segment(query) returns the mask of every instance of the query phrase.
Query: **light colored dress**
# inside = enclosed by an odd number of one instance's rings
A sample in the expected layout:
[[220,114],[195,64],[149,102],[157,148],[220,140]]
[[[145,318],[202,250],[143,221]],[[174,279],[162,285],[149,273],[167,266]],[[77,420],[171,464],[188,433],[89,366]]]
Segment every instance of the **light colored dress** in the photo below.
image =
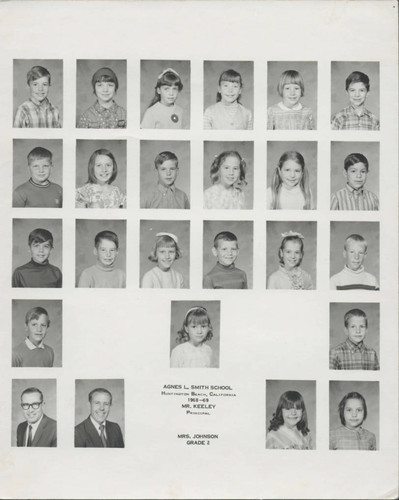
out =
[[252,112],[239,103],[235,103],[227,106],[220,101],[215,104],[208,107],[205,111],[203,124],[205,129],[228,129],[253,130],[253,123]]
[[272,130],[311,130],[315,128],[311,108],[302,106],[301,102],[292,108],[288,108],[281,102],[268,108],[267,113],[267,129]]
[[[281,183],[278,194],[278,198],[277,209],[300,210],[304,210],[305,201],[305,197],[301,188],[299,184],[292,189],[288,189]],[[266,191],[267,209],[272,209],[272,204],[273,198],[272,193],[272,189],[270,186]],[[312,194],[311,195],[310,204],[310,208],[314,209]]]
[[184,288],[184,282],[183,277],[181,273],[171,268],[166,271],[161,270],[157,265],[143,275],[141,287],[144,288]]
[[314,289],[311,276],[305,271],[299,267],[295,267],[292,271],[287,271],[284,267],[280,266],[278,270],[271,274],[268,280],[268,289],[300,289],[310,290]]
[[207,344],[203,343],[197,346],[195,346],[189,342],[185,342],[180,344],[172,350],[170,361],[170,367],[175,368],[207,368],[211,367],[212,357],[212,349]]
[[276,430],[272,430],[268,432],[266,439],[266,449],[287,449],[310,450],[312,449],[312,440],[309,432],[305,437],[297,428],[291,429],[288,428],[282,425]]
[[184,129],[188,128],[183,109],[179,106],[175,104],[172,106],[166,106],[158,102],[151,106],[145,111],[141,125],[141,129]]
[[105,191],[103,185],[87,183],[81,187],[76,189],[75,202],[76,208],[126,208],[126,196],[117,186],[111,185],[106,185],[107,189]]
[[227,189],[220,183],[213,185],[204,191],[204,209],[246,209],[245,194],[242,189],[233,187],[229,189]]

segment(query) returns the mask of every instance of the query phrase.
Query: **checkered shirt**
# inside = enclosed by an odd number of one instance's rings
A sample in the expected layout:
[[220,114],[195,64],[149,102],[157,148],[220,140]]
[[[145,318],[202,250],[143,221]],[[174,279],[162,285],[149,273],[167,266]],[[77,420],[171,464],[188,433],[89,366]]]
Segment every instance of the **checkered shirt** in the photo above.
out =
[[330,450],[376,450],[377,448],[375,435],[371,432],[361,427],[353,430],[347,428],[343,426],[330,432],[329,446]]
[[330,369],[341,370],[379,370],[379,363],[377,355],[374,349],[367,347],[363,342],[363,341],[356,345],[350,340],[346,338],[346,341],[331,349],[329,358],[330,360]]
[[355,108],[351,105],[336,113],[333,117],[331,123],[331,128],[334,130],[370,130],[375,131],[380,129],[379,121],[375,115],[365,108],[364,107],[361,115],[359,115],[355,112]]

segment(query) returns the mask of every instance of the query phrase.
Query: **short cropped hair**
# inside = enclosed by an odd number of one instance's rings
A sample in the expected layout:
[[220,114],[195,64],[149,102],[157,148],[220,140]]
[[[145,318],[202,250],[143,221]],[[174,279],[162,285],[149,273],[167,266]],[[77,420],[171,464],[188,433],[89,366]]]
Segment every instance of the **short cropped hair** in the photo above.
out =
[[347,329],[349,322],[349,320],[353,317],[360,317],[365,319],[366,327],[368,327],[368,319],[366,314],[363,310],[357,309],[352,309],[348,311],[347,311],[345,315],[344,316],[344,325]]
[[28,71],[27,76],[27,82],[28,86],[31,82],[43,77],[48,77],[49,85],[51,85],[51,76],[49,71],[45,68],[41,66],[34,66]]
[[51,246],[52,249],[53,247],[53,236],[51,232],[45,229],[39,228],[32,230],[29,235],[28,240],[28,246],[30,246],[34,243],[42,243],[49,242]]
[[370,83],[368,75],[362,72],[358,71],[354,71],[347,77],[346,82],[346,91],[348,91],[350,85],[356,83],[363,83],[368,91],[370,90]]
[[105,230],[96,234],[94,242],[97,249],[100,243],[100,240],[105,239],[110,241],[114,243],[117,249],[119,249],[119,240],[117,235],[113,231]]
[[367,413],[367,407],[365,399],[360,393],[356,392],[351,392],[347,394],[346,394],[342,400],[340,402],[338,407],[340,419],[342,425],[345,425],[345,421],[344,414],[346,402],[350,399],[357,399],[361,401],[363,406],[364,414],[363,422],[365,419],[366,421]]
[[237,236],[233,233],[228,231],[224,231],[217,234],[214,239],[214,243],[213,244],[216,249],[218,248],[218,242],[221,241],[228,241],[237,242],[237,247],[238,245],[238,241]]
[[45,148],[41,147],[36,147],[30,151],[27,157],[28,165],[30,165],[33,161],[41,159],[48,159],[51,163],[52,161],[53,156],[51,152]]
[[50,322],[49,315],[47,311],[47,310],[41,307],[36,307],[32,308],[26,313],[25,318],[25,324],[27,325],[30,321],[35,319],[37,320],[41,315],[45,315],[47,318],[47,328],[50,324]]
[[101,393],[108,394],[110,397],[110,402],[112,405],[112,394],[107,389],[103,388],[98,388],[91,390],[88,396],[88,400],[90,403],[92,399],[94,394],[97,393]]
[[165,161],[171,160],[175,162],[176,164],[177,169],[178,167],[178,159],[176,155],[172,152],[166,151],[159,153],[156,157],[154,161],[155,169],[159,169],[157,168],[162,165]]
[[110,158],[113,164],[113,169],[112,174],[106,184],[110,184],[114,181],[117,176],[117,163],[114,156],[110,150],[103,148],[105,149],[99,149],[93,152],[89,159],[88,168],[88,183],[92,184],[96,184],[97,180],[94,172],[95,162],[97,157],[101,155],[106,156]]
[[294,70],[285,70],[281,75],[277,87],[278,94],[282,97],[283,95],[283,89],[286,84],[295,84],[300,86],[301,90],[301,97],[305,96],[304,91],[304,83],[303,79],[301,75],[298,71]]
[[362,236],[358,234],[351,234],[345,239],[344,248],[346,250],[347,243],[349,240],[357,242],[360,242],[364,244],[366,251],[367,249],[367,243],[366,239]]
[[351,153],[345,158],[344,163],[344,167],[347,172],[348,168],[358,163],[363,163],[368,171],[369,169],[369,164],[367,158],[363,155],[359,153]]
[[21,397],[21,401],[24,394],[39,393],[41,398],[41,403],[44,400],[42,391],[35,387],[29,387],[22,392]]

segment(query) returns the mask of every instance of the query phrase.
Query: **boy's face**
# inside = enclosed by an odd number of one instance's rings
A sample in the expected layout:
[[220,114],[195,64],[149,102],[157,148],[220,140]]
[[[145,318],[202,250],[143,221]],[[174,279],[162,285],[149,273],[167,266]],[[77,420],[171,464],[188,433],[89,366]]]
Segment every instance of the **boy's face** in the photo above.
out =
[[159,183],[165,187],[173,186],[178,175],[178,168],[174,160],[167,160],[157,167],[157,170]]
[[161,87],[158,87],[156,91],[160,96],[160,103],[166,106],[172,106],[176,100],[178,95],[179,91],[178,87],[175,85],[161,85]]
[[366,87],[364,83],[360,82],[351,83],[348,88],[347,93],[349,98],[350,104],[356,108],[361,106],[365,103],[367,96],[368,92]]
[[30,97],[39,102],[40,103],[45,99],[46,99],[48,94],[50,85],[48,76],[45,76],[34,80],[29,83]]
[[359,270],[363,264],[365,258],[367,253],[366,247],[364,242],[355,241],[351,240],[348,240],[343,253],[347,267],[352,270],[355,271]]
[[298,104],[300,100],[302,95],[302,91],[300,85],[294,83],[284,84],[282,91],[283,104],[287,107],[291,108]]
[[368,171],[366,166],[361,162],[359,162],[349,167],[346,171],[344,168],[344,175],[346,179],[349,186],[355,190],[362,189],[366,182],[367,178]]
[[52,164],[51,160],[48,158],[42,158],[40,159],[35,159],[31,160],[28,164],[28,168],[33,182],[40,185],[45,185],[47,182],[51,172]]
[[353,430],[359,427],[363,423],[364,419],[364,410],[363,405],[361,400],[355,399],[347,399],[344,410],[344,416],[345,426],[349,429]]
[[345,332],[348,337],[353,343],[358,344],[364,340],[367,331],[366,318],[357,316],[353,316],[349,318],[347,327],[345,327]]
[[241,93],[241,87],[239,82],[222,81],[220,85],[218,86],[218,90],[221,95],[221,99],[223,103],[227,104],[231,104],[235,102],[239,97]]
[[101,239],[97,247],[94,248],[94,253],[97,259],[103,266],[108,267],[113,265],[116,259],[118,254],[118,250],[114,242],[106,239]]
[[95,94],[100,102],[101,103],[102,102],[109,103],[114,98],[115,92],[116,87],[114,82],[109,82],[103,81],[101,82],[96,82],[95,85]]
[[217,248],[213,247],[212,250],[213,255],[216,257],[218,262],[224,266],[229,266],[234,263],[237,257],[239,252],[238,245],[237,241],[233,241],[219,240],[217,243]]
[[44,242],[32,242],[29,248],[30,253],[33,261],[37,263],[42,264],[48,259],[51,252],[52,248],[50,241]]
[[34,424],[40,419],[43,414],[43,403],[41,400],[41,394],[36,392],[28,393],[22,395],[21,401],[21,405],[30,404],[30,405],[34,404],[39,406],[35,410],[31,405],[26,409],[22,408],[23,413],[26,420],[29,424]]
[[102,424],[106,419],[109,413],[111,405],[111,399],[109,394],[101,392],[95,392],[92,396],[90,403],[89,401],[90,409],[90,413],[92,417],[97,423]]
[[44,339],[47,333],[48,325],[48,318],[45,314],[41,314],[38,318],[34,318],[28,321],[28,322],[25,326],[29,340],[37,347]]

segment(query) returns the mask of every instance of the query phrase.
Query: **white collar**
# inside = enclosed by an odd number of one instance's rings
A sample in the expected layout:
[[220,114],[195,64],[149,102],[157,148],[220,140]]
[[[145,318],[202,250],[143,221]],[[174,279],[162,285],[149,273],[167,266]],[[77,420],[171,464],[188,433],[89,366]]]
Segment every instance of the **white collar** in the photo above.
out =
[[299,102],[294,106],[291,108],[288,107],[284,105],[282,101],[281,100],[278,104],[279,107],[284,111],[297,111],[302,109],[303,107],[301,103]]
[[105,419],[102,423],[103,424],[99,424],[96,420],[95,421],[91,415],[90,414],[90,418],[92,423],[96,429],[99,434],[100,434],[101,431],[100,426],[103,425],[104,425],[104,429],[105,431],[106,421]]
[[34,345],[30,340],[28,337],[26,337],[25,342],[25,343],[29,350],[33,350],[39,348],[44,350],[43,339],[38,346]]

